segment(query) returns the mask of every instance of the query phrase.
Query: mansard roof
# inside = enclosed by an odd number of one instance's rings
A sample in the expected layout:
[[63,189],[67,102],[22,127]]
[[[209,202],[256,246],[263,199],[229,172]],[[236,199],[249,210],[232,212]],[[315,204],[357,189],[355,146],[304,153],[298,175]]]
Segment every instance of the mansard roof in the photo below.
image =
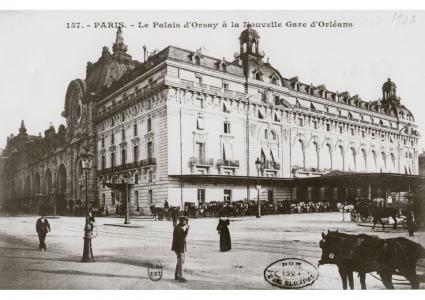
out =
[[[251,77],[252,74],[244,74],[244,68],[243,63],[238,56],[233,62],[204,55],[201,50],[192,51],[173,46],[169,46],[161,51],[154,51],[144,63],[133,60],[127,55],[114,57],[115,54],[110,54],[106,47],[105,47],[101,57],[96,64],[100,66],[95,70],[95,65],[88,65],[88,75],[86,80],[89,86],[95,86],[99,91],[97,94],[102,97],[107,96],[131,81],[168,59],[195,65],[212,70],[225,72],[229,74],[242,77],[245,76]],[[400,98],[397,97],[397,101],[387,103],[380,99],[376,101],[364,101],[357,95],[351,96],[349,92],[338,92],[328,91],[325,85],[321,84],[316,86],[300,82],[298,77],[286,78],[282,76],[280,72],[269,63],[262,60],[263,54],[256,57],[251,55],[247,61],[249,65],[248,72],[260,72],[264,82],[271,83],[271,78],[275,76],[280,80],[276,84],[301,93],[335,102],[353,106],[366,110],[372,111],[394,117],[414,121],[413,114],[403,105],[399,103]],[[241,37],[248,35],[253,35],[259,39],[258,33],[253,28],[248,28],[241,33]],[[395,83],[389,80],[384,83],[383,88],[396,88]]]

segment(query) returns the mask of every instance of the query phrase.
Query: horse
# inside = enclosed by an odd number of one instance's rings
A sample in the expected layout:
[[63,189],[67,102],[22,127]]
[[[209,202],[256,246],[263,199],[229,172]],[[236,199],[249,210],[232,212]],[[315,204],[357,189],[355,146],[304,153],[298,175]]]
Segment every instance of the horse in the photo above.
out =
[[362,289],[366,289],[366,273],[368,273],[376,271],[380,276],[386,289],[394,289],[392,281],[392,275],[397,271],[410,282],[412,289],[419,288],[419,281],[416,271],[416,263],[421,258],[425,258],[425,249],[419,244],[402,237],[383,239],[376,236],[372,236],[364,234],[355,235],[329,231],[326,235],[322,232],[322,240],[318,243],[322,251],[322,255],[318,265],[327,264],[336,264],[342,280],[343,289],[347,289],[347,278],[351,289],[354,289],[353,272],[358,272]]
[[162,220],[164,215],[164,209],[162,207],[158,207],[154,205],[151,205],[150,208],[151,213],[154,218],[154,220]]
[[373,206],[373,204],[370,208],[370,212],[372,217],[373,217],[373,225],[372,229],[374,229],[377,222],[378,220],[381,224],[384,231],[385,227],[382,221],[382,218],[386,218],[390,217],[394,220],[394,224],[393,228],[396,229],[397,227],[397,222],[398,210],[395,208],[389,208]]

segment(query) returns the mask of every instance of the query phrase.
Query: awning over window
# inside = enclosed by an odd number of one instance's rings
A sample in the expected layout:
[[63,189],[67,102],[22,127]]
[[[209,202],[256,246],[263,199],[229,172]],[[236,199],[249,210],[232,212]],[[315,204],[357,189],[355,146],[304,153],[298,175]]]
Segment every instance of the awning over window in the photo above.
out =
[[310,108],[311,104],[311,102],[309,101],[298,98],[298,101],[302,107],[309,108]]
[[271,155],[271,160],[276,161],[274,162],[278,162],[279,158],[279,154],[278,149],[277,147],[273,147],[270,149]]
[[231,160],[233,159],[232,146],[231,144],[225,143],[223,145],[224,156],[227,160]]
[[[261,150],[261,154],[264,153],[266,161],[269,160],[270,160],[270,153],[268,149],[264,147],[262,147]],[[261,155],[260,158],[261,160]]]

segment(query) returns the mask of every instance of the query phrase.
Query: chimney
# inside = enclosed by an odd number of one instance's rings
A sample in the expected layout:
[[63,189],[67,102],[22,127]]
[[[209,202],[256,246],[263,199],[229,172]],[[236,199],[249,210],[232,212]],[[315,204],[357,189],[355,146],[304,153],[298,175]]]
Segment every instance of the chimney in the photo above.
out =
[[144,57],[144,61],[142,62],[146,62],[147,58],[147,52],[146,45],[143,45]]

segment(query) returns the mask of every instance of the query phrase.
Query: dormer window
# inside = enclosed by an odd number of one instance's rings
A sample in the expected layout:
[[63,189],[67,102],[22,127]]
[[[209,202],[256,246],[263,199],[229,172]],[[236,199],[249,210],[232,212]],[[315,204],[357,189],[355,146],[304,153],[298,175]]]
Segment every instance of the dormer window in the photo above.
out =
[[195,59],[195,63],[196,65],[200,65],[201,63],[201,58],[197,55],[193,58]]
[[221,68],[223,72],[227,72],[227,66],[224,62],[221,64]]
[[255,71],[254,74],[254,78],[257,80],[261,81],[263,80],[263,76],[261,72],[259,71]]
[[279,80],[276,76],[272,76],[271,81],[271,83],[275,85],[279,85]]

